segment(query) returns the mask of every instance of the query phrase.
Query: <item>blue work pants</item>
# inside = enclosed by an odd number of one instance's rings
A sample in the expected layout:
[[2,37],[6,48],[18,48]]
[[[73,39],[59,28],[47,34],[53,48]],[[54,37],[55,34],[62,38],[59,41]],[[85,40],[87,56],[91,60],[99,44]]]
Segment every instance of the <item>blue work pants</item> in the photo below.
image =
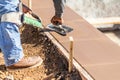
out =
[[[4,54],[5,65],[8,66],[9,66],[16,63],[22,59],[23,57],[24,56],[22,47],[21,42],[19,30],[18,26],[16,24],[8,22],[0,22],[0,49],[1,49],[3,54]],[[0,3],[0,16],[1,16],[6,13],[12,12],[16,12],[20,9],[18,9],[19,0],[1,0]]]

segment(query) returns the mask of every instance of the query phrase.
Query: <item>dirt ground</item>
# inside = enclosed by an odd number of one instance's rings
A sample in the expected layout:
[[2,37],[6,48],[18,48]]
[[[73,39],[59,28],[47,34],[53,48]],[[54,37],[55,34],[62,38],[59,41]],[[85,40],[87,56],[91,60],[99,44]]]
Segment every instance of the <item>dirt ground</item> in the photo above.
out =
[[9,80],[4,78],[8,77],[6,76],[10,77],[10,76],[14,77],[14,80],[69,80],[67,79],[72,80],[81,80],[79,73],[74,69],[75,70],[71,73],[72,74],[68,73],[68,63],[66,59],[65,59],[63,55],[61,55],[59,50],[57,48],[47,37],[44,33],[40,33],[39,30],[34,28],[30,26],[25,26],[20,29],[21,35],[22,44],[24,51],[25,56],[30,56],[34,55],[41,56],[41,57],[43,60],[43,62],[41,66],[34,68],[29,68],[18,70],[7,70],[5,66],[4,65],[3,55],[0,52],[0,80]]

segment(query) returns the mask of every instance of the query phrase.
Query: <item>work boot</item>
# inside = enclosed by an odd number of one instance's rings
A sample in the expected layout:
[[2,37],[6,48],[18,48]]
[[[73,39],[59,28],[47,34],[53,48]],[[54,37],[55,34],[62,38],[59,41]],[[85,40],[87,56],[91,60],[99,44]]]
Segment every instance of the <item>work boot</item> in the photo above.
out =
[[41,56],[35,56],[31,57],[27,57],[25,58],[26,57],[23,58],[18,62],[10,66],[7,66],[8,69],[15,69],[28,68],[36,67],[42,64],[43,60],[39,57]]

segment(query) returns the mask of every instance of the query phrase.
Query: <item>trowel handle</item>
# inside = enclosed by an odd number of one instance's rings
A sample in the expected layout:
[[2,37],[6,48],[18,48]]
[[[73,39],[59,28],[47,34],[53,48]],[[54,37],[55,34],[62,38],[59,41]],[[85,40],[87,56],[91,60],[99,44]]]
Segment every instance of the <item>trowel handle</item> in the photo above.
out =
[[30,10],[30,14],[39,21],[41,22],[41,19],[34,13],[32,11],[29,7],[24,4],[22,4],[24,10],[23,11],[25,10],[25,14],[28,10],[29,13]]
[[40,22],[42,22],[40,18],[34,13],[32,13],[30,14]]

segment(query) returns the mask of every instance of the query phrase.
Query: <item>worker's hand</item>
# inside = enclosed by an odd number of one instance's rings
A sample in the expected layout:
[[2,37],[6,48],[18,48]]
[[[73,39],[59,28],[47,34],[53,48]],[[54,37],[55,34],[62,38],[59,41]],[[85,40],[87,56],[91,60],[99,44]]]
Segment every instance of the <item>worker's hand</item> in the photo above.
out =
[[61,25],[63,23],[63,19],[61,17],[53,16],[51,20],[51,23],[55,25]]
[[22,8],[23,6],[23,13],[30,13],[31,15],[32,11],[30,8],[23,4]]

